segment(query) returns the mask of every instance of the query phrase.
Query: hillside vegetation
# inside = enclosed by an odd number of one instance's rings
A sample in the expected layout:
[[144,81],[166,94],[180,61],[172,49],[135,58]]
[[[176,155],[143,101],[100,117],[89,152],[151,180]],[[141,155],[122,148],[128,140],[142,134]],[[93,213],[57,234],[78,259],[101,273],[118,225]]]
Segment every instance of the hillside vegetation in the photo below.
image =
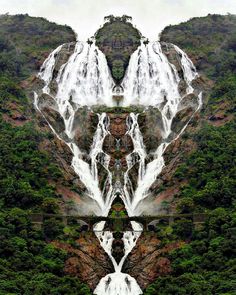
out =
[[53,237],[61,235],[61,240],[65,239],[60,222],[49,219],[43,231],[32,226],[27,213],[32,211],[57,212],[59,197],[56,193],[53,180],[61,177],[62,173],[50,154],[39,150],[39,143],[46,138],[50,138],[50,134],[38,130],[32,108],[32,101],[28,100],[22,81],[38,71],[43,61],[50,52],[62,43],[74,41],[75,35],[71,28],[57,25],[42,18],[36,18],[25,15],[0,15],[0,22],[0,266],[0,294],[30,294],[40,295],[45,294],[90,294],[89,288],[77,279],[66,275],[63,270],[65,261],[69,256],[63,251],[56,249],[49,242]]
[[192,213],[205,212],[209,214],[209,219],[202,228],[194,229],[190,220],[178,221],[171,229],[163,228],[157,233],[158,237],[162,237],[163,244],[182,239],[187,243],[178,249],[170,252],[167,256],[172,263],[172,274],[160,277],[151,285],[147,289],[144,294],[149,295],[170,295],[223,294],[231,295],[235,294],[236,286],[236,197],[236,126],[235,118],[236,86],[235,74],[236,70],[236,15],[223,16],[219,15],[210,15],[206,17],[194,18],[181,24],[165,28],[161,35],[161,41],[174,43],[187,52],[197,66],[198,71],[213,81],[213,86],[206,97],[200,124],[201,128],[197,128],[194,133],[187,132],[183,137],[192,139],[197,145],[190,155],[185,157],[175,173],[174,179],[183,184],[179,193],[175,197],[176,206],[179,213]]
[[235,36],[236,24],[236,15],[217,15],[213,14],[205,17],[199,17],[193,18],[186,22],[180,23],[182,24],[167,27],[163,30],[160,36],[160,40],[173,43],[184,49],[189,56],[193,59],[198,71],[202,72],[211,78],[216,79],[223,75],[236,71],[236,63],[235,59],[236,55],[235,50],[236,34]]
[[13,16],[9,15],[0,15],[0,48],[1,52],[0,61],[0,75],[10,75],[19,78],[17,79],[26,78],[33,73],[32,72],[38,71],[40,66],[51,50],[54,49],[63,43],[70,42],[75,40],[75,34],[71,28],[66,26],[61,26],[50,22],[43,18],[37,18],[26,15],[17,15]]
[[198,72],[204,74],[210,79],[216,82],[215,86],[210,96],[209,107],[213,107],[215,112],[218,105],[224,102],[228,111],[235,111],[236,103],[235,79],[236,69],[236,15],[217,15],[213,14],[205,17],[199,17],[191,19],[187,22],[182,23],[178,25],[166,27],[161,34],[160,39],[162,41],[174,43],[184,50],[190,56],[197,68]]

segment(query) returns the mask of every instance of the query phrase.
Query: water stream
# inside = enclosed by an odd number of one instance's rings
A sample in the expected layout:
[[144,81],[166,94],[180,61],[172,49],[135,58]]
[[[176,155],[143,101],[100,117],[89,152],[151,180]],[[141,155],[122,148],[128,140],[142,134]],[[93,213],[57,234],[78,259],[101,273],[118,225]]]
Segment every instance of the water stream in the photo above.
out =
[[[138,122],[138,114],[131,113],[127,119],[127,134],[132,138],[134,149],[126,158],[128,168],[124,175],[124,184],[112,185],[112,174],[109,170],[110,156],[103,151],[103,143],[105,138],[109,133],[109,118],[106,113],[98,114],[98,123],[89,155],[90,162],[85,161],[79,146],[75,143],[73,126],[76,111],[83,106],[91,107],[97,105],[115,106],[116,102],[112,99],[114,84],[104,55],[94,44],[90,45],[82,42],[77,42],[74,51],[66,62],[60,68],[55,74],[55,68],[64,45],[60,46],[50,54],[44,63],[38,76],[44,83],[44,88],[35,91],[35,107],[47,120],[40,107],[40,101],[42,94],[50,96],[53,101],[57,110],[64,122],[65,129],[63,134],[58,134],[52,125],[48,122],[54,133],[68,145],[73,154],[72,167],[86,187],[88,196],[97,203],[99,208],[95,213],[101,216],[107,216],[113,201],[118,192],[124,203],[129,216],[133,216],[141,214],[140,202],[148,196],[150,187],[161,172],[165,164],[163,155],[168,145],[182,134],[191,119],[187,123],[177,134],[173,134],[171,127],[174,118],[179,110],[182,99],[195,91],[190,83],[197,77],[195,67],[185,53],[176,46],[172,46],[178,55],[186,87],[185,94],[180,94],[179,85],[181,79],[174,64],[170,63],[165,55],[159,42],[153,42],[146,45],[142,44],[131,56],[129,64],[122,86],[124,90],[122,106],[139,105],[155,107],[160,111],[163,123],[162,139],[153,156],[153,160],[146,164],[147,154]],[[133,231],[127,231],[123,233],[124,255],[118,264],[112,255],[112,243],[114,239],[112,232],[104,231],[105,222],[100,222],[93,228],[101,245],[109,256],[114,266],[115,272],[102,278],[93,294],[102,295],[140,295],[142,291],[134,278],[122,272],[122,267],[126,258],[135,245],[142,231],[142,226],[132,221]],[[139,167],[137,183],[137,187],[133,189],[129,176],[130,169],[138,163]],[[99,185],[98,163],[103,166],[107,174],[105,185],[106,189],[101,189]],[[198,103],[195,112],[201,107],[201,93],[198,93]],[[53,83],[57,85],[56,90],[51,91]]]

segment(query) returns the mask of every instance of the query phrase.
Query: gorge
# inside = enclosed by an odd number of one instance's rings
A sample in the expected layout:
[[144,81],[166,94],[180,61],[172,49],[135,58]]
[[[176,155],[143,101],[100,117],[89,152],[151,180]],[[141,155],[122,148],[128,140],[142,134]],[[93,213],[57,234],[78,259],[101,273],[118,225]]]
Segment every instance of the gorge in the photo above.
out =
[[[41,113],[56,136],[67,144],[73,154],[72,167],[86,188],[87,197],[92,199],[95,204],[93,213],[99,216],[107,216],[113,203],[119,198],[123,201],[128,216],[137,216],[142,214],[142,201],[149,197],[149,189],[161,172],[165,164],[163,155],[168,145],[179,138],[196,112],[200,110],[202,103],[202,91],[193,88],[192,83],[198,76],[194,65],[184,52],[175,45],[157,42],[145,42],[141,40],[141,45],[132,53],[122,82],[118,82],[111,76],[106,57],[94,43],[85,43],[78,41],[74,43],[61,45],[51,53],[42,66],[38,79],[43,81],[43,87],[34,92],[36,109]],[[121,110],[129,107],[126,117],[127,130],[123,136],[128,136],[133,146],[133,150],[127,154],[123,162],[114,155],[109,155],[111,147],[106,154],[103,148],[104,140],[110,135],[109,126],[110,116],[104,112],[97,113],[98,121],[89,154],[84,154],[76,141],[76,113],[81,107],[89,108],[93,112],[97,106],[110,107],[114,112],[114,116]],[[115,272],[102,278],[95,290],[94,294],[102,295],[106,294],[115,295],[137,295],[143,293],[134,278],[122,272],[123,263],[135,245],[142,231],[142,225],[131,221],[131,229],[123,233],[124,254],[118,264],[112,254],[113,234],[106,229],[103,221],[94,226],[94,231],[99,240],[101,245],[112,261]],[[137,105],[141,107],[142,113],[146,114],[148,107],[153,107],[160,116],[160,141],[151,155],[147,154],[138,122],[139,113],[131,111]],[[176,114],[187,109],[191,109],[183,125],[174,131],[172,129],[172,122],[175,118]],[[131,182],[129,175],[130,170],[138,164],[135,185]],[[56,114],[56,119],[52,124],[49,109]],[[121,139],[115,139],[116,150],[120,150]],[[104,177],[102,185],[99,166],[102,166]],[[114,167],[110,167],[110,161],[115,162]],[[58,130],[58,120],[62,126]],[[118,17],[116,22],[120,22]]]

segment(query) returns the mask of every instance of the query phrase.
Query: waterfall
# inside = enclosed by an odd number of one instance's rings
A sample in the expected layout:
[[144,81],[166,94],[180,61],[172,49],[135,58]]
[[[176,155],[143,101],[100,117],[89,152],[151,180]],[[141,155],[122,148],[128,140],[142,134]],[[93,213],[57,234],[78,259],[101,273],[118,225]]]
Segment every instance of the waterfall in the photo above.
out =
[[[122,198],[128,213],[130,217],[134,215],[132,211],[132,202],[133,202],[132,198],[134,194],[134,193],[131,182],[129,178],[129,172],[134,165],[138,162],[139,163],[138,180],[137,178],[138,183],[142,180],[145,173],[145,163],[146,153],[142,135],[138,124],[138,116],[139,114],[130,113],[129,117],[127,119],[127,125],[128,129],[127,134],[131,137],[133,142],[134,148],[133,152],[126,157],[126,160],[128,168],[124,175],[124,194]],[[129,192],[128,185],[130,188],[131,192]]]
[[135,222],[132,222],[133,231],[127,231],[123,233],[123,239],[125,253],[120,262],[118,264],[112,255],[112,248],[113,236],[111,232],[107,231],[103,231],[104,223],[101,222],[94,227],[95,233],[99,240],[103,248],[110,258],[114,266],[115,272],[107,275],[103,278],[102,278],[94,291],[94,294],[99,295],[137,295],[142,294],[142,291],[134,278],[127,274],[122,272],[122,267],[128,255],[132,250],[141,234],[142,230],[142,226]]
[[129,180],[128,173],[134,164],[132,161],[132,154],[127,156],[128,170],[124,176],[124,188],[126,204],[129,206],[129,213],[132,215],[140,215],[142,211],[138,206],[149,194],[149,189],[158,176],[162,171],[165,164],[163,155],[167,147],[182,134],[196,111],[198,111],[202,103],[202,94],[198,93],[198,105],[194,113],[185,125],[175,137],[170,139],[172,132],[172,122],[178,111],[183,98],[194,92],[194,88],[192,87],[191,83],[198,75],[192,62],[182,50],[173,44],[173,47],[178,55],[179,63],[183,73],[183,78],[187,86],[185,94],[181,96],[179,89],[179,83],[181,79],[174,64],[171,64],[166,56],[162,51],[160,42],[152,42],[147,45],[142,44],[131,57],[127,72],[123,81],[122,86],[124,90],[124,96],[123,105],[128,106],[134,104],[138,104],[155,107],[161,112],[163,126],[162,141],[153,154],[153,160],[144,167],[145,163],[146,154],[141,133],[138,126],[137,119],[137,115],[131,114],[131,125],[128,132],[133,141],[134,147],[134,152],[137,152],[139,156],[139,171],[140,171],[136,190],[132,192],[132,197],[127,187]]
[[174,66],[170,63],[169,63],[167,58],[162,51],[161,46],[159,42],[153,42],[146,45],[142,44],[131,57],[129,65],[126,74],[122,83],[122,86],[124,90],[124,98],[123,105],[125,106],[141,104],[147,106],[159,106],[165,99],[171,104],[175,105],[179,98],[178,85],[180,79]]
[[111,99],[112,90],[114,83],[109,72],[104,54],[93,44],[89,45],[83,42],[77,42],[73,53],[66,64],[62,66],[56,79],[58,84],[57,100],[62,101],[66,98],[81,106],[88,106],[100,104],[111,106],[113,106],[113,103]]
[[[109,133],[109,118],[106,113],[98,114],[98,123],[88,157],[89,161],[84,161],[84,155],[75,140],[74,124],[76,111],[83,106],[87,106],[91,108],[96,105],[103,105],[112,107],[116,105],[112,97],[115,84],[110,74],[104,54],[93,44],[89,45],[82,42],[77,42],[73,52],[65,63],[58,69],[57,64],[64,49],[64,45],[60,46],[51,53],[44,63],[38,76],[44,83],[43,89],[35,91],[35,107],[42,115],[58,138],[66,143],[72,152],[73,156],[71,165],[87,189],[87,195],[97,203],[98,208],[94,213],[100,216],[107,216],[113,201],[119,193],[124,203],[129,216],[141,215],[140,203],[149,195],[149,189],[164,167],[164,153],[169,144],[178,138],[187,126],[195,112],[201,107],[202,101],[201,93],[198,93],[198,106],[183,128],[175,135],[172,130],[172,122],[180,108],[182,100],[195,91],[191,83],[198,75],[194,66],[185,53],[175,45],[171,45],[176,52],[183,77],[180,76],[174,64],[170,63],[167,57],[163,52],[161,42],[153,42],[146,45],[142,44],[132,55],[124,79],[120,88],[124,90],[121,106],[139,105],[156,107],[160,112],[163,124],[162,141],[152,156],[153,160],[147,163],[147,154],[138,122],[139,114],[130,113],[127,119],[127,135],[132,138],[134,149],[126,158],[128,168],[124,175],[124,181],[123,188],[120,182],[112,183],[112,173],[109,169],[110,156],[103,151],[103,145],[105,138]],[[102,278],[93,293],[99,295],[140,295],[142,291],[133,277],[121,271],[125,260],[135,245],[142,232],[142,226],[135,222],[130,222],[133,230],[123,232],[124,255],[118,264],[112,255],[113,232],[105,231],[105,222],[100,222],[94,226],[94,231],[101,245],[112,261],[115,272]],[[49,97],[54,109],[58,112],[64,123],[64,131],[59,134],[48,120],[41,108],[41,100],[43,96]],[[137,180],[137,186],[133,187],[129,175],[132,168],[137,162],[139,166]],[[98,165],[102,165],[106,172],[107,177],[103,189],[99,185],[99,169]],[[186,86],[185,93],[180,94],[179,87],[181,79],[185,81]]]
[[[90,152],[91,166],[83,160],[83,154],[75,142],[73,126],[75,114],[79,107],[84,106],[89,106],[99,104],[112,104],[111,96],[113,84],[106,62],[105,56],[94,44],[90,46],[87,43],[77,42],[74,51],[66,63],[62,65],[55,78],[54,71],[58,57],[59,59],[63,44],[54,50],[45,61],[38,76],[44,81],[44,86],[41,92],[52,98],[57,107],[57,110],[63,119],[65,126],[64,132],[66,136],[62,137],[55,131],[53,127],[49,124],[55,134],[68,145],[73,155],[72,163],[71,164],[74,170],[86,187],[89,195],[98,205],[101,210],[95,214],[105,216],[108,214],[112,202],[111,193],[112,189],[111,182],[111,174],[108,170],[109,158],[102,150],[103,141],[108,133],[107,129],[109,121],[105,113],[98,115],[99,121]],[[101,159],[101,163],[108,172],[108,177],[107,181],[110,187],[108,192],[105,197],[99,187],[99,183],[97,173],[97,169],[98,155]],[[35,92],[35,107],[42,113],[39,106],[39,100],[38,93]],[[56,80],[57,86],[57,90],[56,94],[51,90],[53,80]]]

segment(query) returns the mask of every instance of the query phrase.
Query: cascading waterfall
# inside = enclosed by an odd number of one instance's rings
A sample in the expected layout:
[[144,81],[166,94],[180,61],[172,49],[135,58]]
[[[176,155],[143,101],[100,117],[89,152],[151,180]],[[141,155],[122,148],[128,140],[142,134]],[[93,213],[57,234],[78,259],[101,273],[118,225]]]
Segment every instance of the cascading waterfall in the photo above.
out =
[[[96,214],[105,216],[108,214],[112,201],[109,197],[112,191],[111,182],[111,175],[108,170],[109,156],[102,151],[103,140],[108,133],[107,129],[108,125],[106,113],[99,115],[99,121],[90,154],[91,162],[91,166],[83,160],[83,154],[74,141],[74,137],[73,126],[75,114],[79,107],[111,103],[111,97],[113,82],[107,66],[105,57],[101,51],[94,45],[89,46],[87,43],[77,42],[74,52],[66,63],[62,65],[56,78],[57,84],[57,91],[56,95],[51,93],[51,84],[54,77],[54,69],[61,50],[63,45],[54,50],[45,61],[38,76],[44,81],[45,85],[41,92],[50,96],[54,101],[57,107],[57,110],[63,119],[65,126],[65,134],[67,139],[65,141],[73,153],[72,166],[86,187],[90,197],[96,201],[101,210]],[[99,153],[103,155],[103,164],[108,173],[108,180],[110,188],[108,192],[109,196],[104,197],[99,187],[97,172],[97,157]],[[35,93],[35,106],[40,111],[38,95],[39,94]],[[55,134],[62,140],[61,136],[57,134],[53,127],[49,124]]]
[[[133,142],[134,148],[133,152],[126,157],[126,160],[128,168],[124,175],[124,194],[122,197],[122,199],[128,212],[129,216],[133,216],[132,207],[134,191],[132,190],[132,186],[131,182],[129,178],[129,172],[132,167],[138,162],[139,163],[138,180],[137,178],[138,183],[143,179],[145,172],[145,165],[146,153],[142,135],[139,129],[138,120],[138,116],[139,114],[130,113],[130,115],[127,119],[127,123],[128,129],[127,134],[131,137]],[[128,186],[130,187],[131,191],[131,193],[129,193]]]
[[118,264],[112,255],[112,248],[113,236],[111,232],[107,231],[103,231],[104,222],[103,224],[102,222],[95,226],[95,233],[99,239],[100,243],[110,258],[114,266],[115,272],[107,275],[101,279],[98,285],[94,291],[94,294],[99,295],[137,295],[142,294],[142,291],[134,278],[129,275],[122,272],[122,267],[128,255],[132,250],[141,234],[142,230],[142,226],[135,222],[132,222],[133,231],[127,231],[123,233],[123,238],[122,238],[124,245],[124,255]]
[[[149,195],[148,190],[162,170],[165,164],[163,155],[166,149],[171,142],[177,139],[187,126],[193,115],[191,117],[187,123],[173,139],[169,138],[172,132],[172,122],[178,111],[183,98],[194,91],[191,83],[198,75],[192,62],[183,51],[173,44],[173,46],[179,57],[184,79],[187,85],[185,94],[181,96],[179,89],[180,78],[175,66],[169,62],[167,58],[162,51],[160,42],[152,42],[147,45],[142,44],[131,57],[127,72],[122,84],[124,91],[124,98],[123,105],[127,106],[134,104],[150,105],[156,107],[160,112],[162,116],[163,127],[162,138],[162,142],[157,148],[153,155],[153,160],[144,167],[146,155],[141,134],[138,127],[137,119],[137,115],[131,114],[132,122],[129,130],[136,129],[136,132],[128,132],[133,141],[134,149],[138,154],[140,158],[140,170],[137,187],[131,197],[126,187],[129,181],[127,172],[125,175],[125,195],[124,199],[129,200],[126,202],[129,206],[129,213],[132,215],[140,215],[141,211],[138,207],[141,201]],[[198,106],[195,112],[200,108],[202,103],[201,98],[202,94],[198,93]],[[127,158],[129,170],[132,167],[131,154]]]
[[[89,195],[100,207],[96,214],[102,216],[107,216],[117,192],[121,195],[129,216],[133,216],[141,214],[139,206],[141,201],[149,195],[149,188],[161,172],[165,164],[163,155],[168,145],[181,135],[191,119],[185,125],[178,134],[173,134],[171,127],[172,122],[178,111],[183,98],[194,91],[191,83],[197,76],[194,66],[186,54],[175,45],[173,46],[178,56],[183,73],[183,77],[186,84],[186,94],[180,95],[179,88],[180,78],[175,66],[169,62],[166,56],[162,51],[161,45],[158,41],[145,45],[143,44],[132,54],[126,74],[121,86],[124,90],[122,106],[139,105],[155,107],[161,112],[163,124],[162,141],[155,151],[152,161],[146,164],[146,152],[138,122],[138,114],[131,113],[127,120],[128,129],[127,134],[132,138],[134,149],[132,153],[126,157],[128,169],[124,175],[124,187],[119,184],[112,186],[112,174],[109,170],[110,156],[103,151],[103,142],[108,133],[109,119],[105,113],[98,114],[99,120],[89,155],[91,162],[90,164],[83,160],[83,154],[74,139],[74,120],[76,111],[83,106],[105,105],[112,106],[116,105],[112,98],[112,90],[115,84],[110,74],[104,54],[93,44],[77,42],[74,51],[66,62],[55,72],[55,65],[60,56],[63,44],[52,52],[44,63],[38,76],[44,81],[44,86],[41,92],[35,92],[35,106],[47,120],[40,107],[40,94],[48,95],[53,99],[56,109],[64,121],[65,129],[63,134],[58,134],[52,125],[48,122],[54,133],[69,146],[73,154],[72,167],[86,187]],[[109,256],[114,266],[115,272],[102,278],[93,294],[102,295],[138,295],[142,292],[135,279],[121,271],[126,258],[133,248],[142,231],[142,226],[132,221],[133,231],[127,231],[123,233],[124,255],[118,264],[112,255],[112,243],[114,239],[112,232],[104,231],[105,222],[100,222],[94,228],[95,233],[104,249]],[[104,167],[107,173],[107,179],[103,190],[99,188],[98,162]],[[136,163],[139,163],[139,169],[136,189],[133,188],[129,177],[129,172]],[[198,96],[199,100],[195,113],[201,106],[201,92]],[[56,83],[56,90],[51,91],[52,86]]]
[[180,80],[175,66],[168,62],[167,58],[162,51],[160,42],[154,42],[146,45],[142,44],[134,53],[131,57],[127,72],[122,83],[122,86],[124,90],[124,98],[123,105],[126,106],[133,105],[158,106],[166,100],[170,104],[176,105],[179,95],[178,88],[178,84]]
[[56,97],[58,101],[65,102],[65,98],[75,103],[80,106],[104,105],[113,106],[114,104],[111,99],[114,83],[109,72],[105,56],[94,44],[90,45],[83,42],[77,42],[73,53],[70,57],[67,63],[62,66],[56,79],[58,85],[58,89]]

